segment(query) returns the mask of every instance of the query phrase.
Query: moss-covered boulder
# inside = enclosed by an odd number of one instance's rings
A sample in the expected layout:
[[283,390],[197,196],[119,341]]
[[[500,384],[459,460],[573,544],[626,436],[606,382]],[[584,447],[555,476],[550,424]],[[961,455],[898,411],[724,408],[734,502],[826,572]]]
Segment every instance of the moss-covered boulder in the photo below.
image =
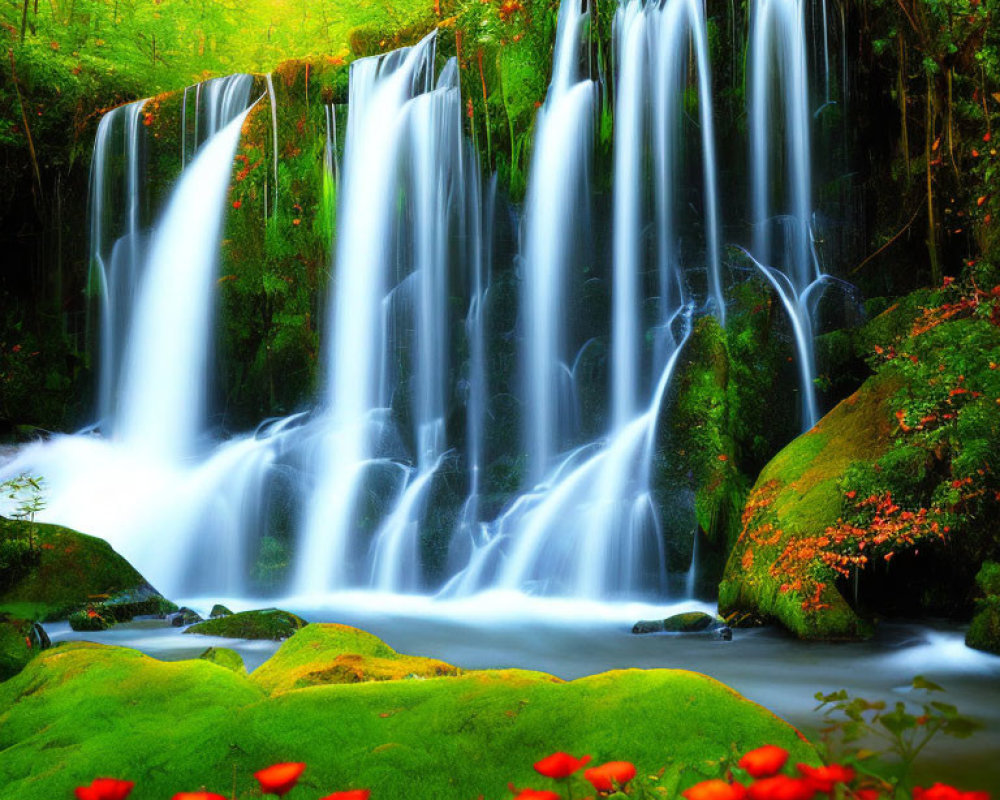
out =
[[[115,621],[124,621],[137,615],[163,613],[176,607],[164,598],[120,555],[104,540],[55,525],[30,523],[36,543],[38,559],[14,581],[0,588],[0,610],[22,617],[44,621],[68,617],[74,610],[99,606],[103,615]],[[29,523],[0,518],[0,538],[26,537],[25,530]]]
[[284,643],[275,655],[253,673],[252,680],[270,692],[282,691],[316,685],[452,676],[461,674],[458,668],[438,660],[400,654],[372,634],[347,626],[336,624],[309,624]]
[[6,680],[16,674],[33,658],[42,650],[50,646],[49,638],[43,628],[33,621],[17,619],[0,613],[0,681]]
[[273,608],[242,612],[196,623],[183,632],[229,638],[282,640],[286,639],[307,624],[303,619],[287,611]]
[[205,660],[238,673],[246,674],[246,668],[241,655],[234,650],[228,648],[212,647],[204,651],[199,657],[199,659]]
[[985,562],[977,575],[976,582],[983,596],[977,599],[977,612],[973,618],[966,636],[966,644],[970,647],[1000,655],[1000,564],[993,562]]
[[453,677],[311,687],[271,694],[247,676],[199,659],[166,664],[127,649],[74,642],[44,652],[16,677],[0,685],[0,800],[44,800],[71,795],[73,787],[88,783],[98,773],[136,780],[135,798],[148,800],[199,787],[231,796],[249,797],[258,791],[252,772],[280,759],[307,763],[307,793],[317,796],[348,788],[370,788],[377,797],[405,797],[413,800],[502,796],[509,780],[522,787],[538,780],[531,764],[556,749],[592,755],[595,761],[628,758],[646,775],[665,767],[679,773],[681,788],[700,780],[731,755],[769,742],[789,749],[795,761],[817,763],[814,749],[787,723],[707,676],[675,670],[619,670],[566,683],[545,674],[513,670],[475,672]]
[[988,295],[973,287],[950,286],[936,292],[921,292],[889,308],[858,334],[857,340],[869,349],[869,363],[875,374],[809,431],[784,448],[761,472],[744,508],[741,535],[729,559],[720,589],[720,611],[736,622],[775,620],[802,638],[855,638],[871,631],[867,619],[882,615],[942,614],[965,619],[972,612],[973,577],[984,560],[997,557],[1000,541],[994,521],[1000,508],[1000,396],[1000,292]]
[[213,619],[232,615],[234,613],[228,608],[221,604],[214,604],[210,610],[209,617]]

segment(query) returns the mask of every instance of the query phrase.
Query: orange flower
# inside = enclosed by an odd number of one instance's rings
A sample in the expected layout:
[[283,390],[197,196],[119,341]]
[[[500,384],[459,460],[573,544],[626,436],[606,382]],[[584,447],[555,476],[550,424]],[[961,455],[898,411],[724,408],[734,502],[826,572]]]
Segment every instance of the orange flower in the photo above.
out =
[[300,218],[296,218],[292,220],[293,227],[294,226],[299,226],[301,222]]
[[763,778],[772,776],[778,773],[788,760],[789,754],[785,749],[772,745],[766,745],[746,753],[738,762],[738,766],[755,778]]
[[321,800],[368,800],[371,793],[369,789],[355,789],[337,792],[320,799]]
[[89,786],[75,788],[75,795],[78,800],[125,800],[131,792],[134,786],[133,782],[109,778],[95,778]]
[[228,800],[225,796],[210,792],[204,791],[199,791],[197,792],[186,792],[175,794],[171,800]]
[[260,784],[262,791],[266,794],[273,794],[280,796],[287,794],[295,785],[306,767],[304,763],[278,763],[253,774]]
[[543,776],[555,779],[563,779],[576,772],[588,763],[592,758],[588,755],[578,759],[567,753],[558,751],[534,764],[534,769]]
[[825,766],[815,767],[800,763],[796,766],[800,773],[817,791],[829,794],[833,791],[834,785],[838,783],[847,783],[853,780],[856,772],[851,768],[835,764]]
[[592,784],[597,791],[612,791],[625,785],[636,775],[636,768],[632,763],[623,761],[612,761],[585,771],[584,778]]
[[809,781],[803,779],[790,777],[786,775],[775,775],[777,776],[762,779],[757,781],[748,788],[748,795],[751,800],[812,800],[817,791]]
[[683,792],[682,796],[688,800],[743,800],[747,789],[740,783],[731,783],[718,779],[713,779],[700,782]]
[[556,792],[545,790],[534,790],[526,787],[513,800],[561,800],[560,795]]

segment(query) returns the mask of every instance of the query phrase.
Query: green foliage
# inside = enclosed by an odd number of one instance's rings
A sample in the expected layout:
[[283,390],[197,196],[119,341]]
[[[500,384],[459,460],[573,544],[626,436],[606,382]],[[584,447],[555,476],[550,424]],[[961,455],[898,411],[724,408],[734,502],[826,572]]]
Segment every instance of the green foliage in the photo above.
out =
[[868,744],[877,741],[882,743],[882,750],[867,748],[847,752],[845,763],[851,764],[862,774],[869,774],[888,784],[890,797],[899,789],[911,790],[913,782],[912,770],[920,753],[939,735],[964,740],[983,727],[981,722],[960,713],[955,706],[930,698],[944,691],[942,687],[922,676],[916,676],[912,682],[911,689],[925,698],[911,703],[898,701],[890,706],[884,701],[851,696],[845,689],[827,694],[820,692],[815,696],[819,703],[816,709],[824,711],[824,739],[829,750],[862,741]]

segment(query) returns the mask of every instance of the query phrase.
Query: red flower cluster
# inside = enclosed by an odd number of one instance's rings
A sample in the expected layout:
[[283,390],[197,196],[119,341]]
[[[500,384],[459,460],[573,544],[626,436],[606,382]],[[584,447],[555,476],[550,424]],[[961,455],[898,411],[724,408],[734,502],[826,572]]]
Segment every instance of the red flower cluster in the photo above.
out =
[[[292,762],[276,764],[254,773],[263,794],[271,794],[281,797],[289,793],[296,785],[306,767],[305,763]],[[75,791],[76,800],[126,800],[134,786],[133,782],[107,778],[97,778],[89,786],[77,787]],[[180,792],[173,796],[172,800],[228,800],[227,796],[207,791]],[[353,789],[334,793],[319,800],[369,800],[370,789]],[[548,800],[540,797],[532,800]]]
[[543,776],[555,779],[563,779],[576,772],[590,761],[591,757],[587,755],[582,758],[578,759],[567,753],[559,751],[545,758],[534,764],[534,769]]
[[[738,767],[746,772],[755,781],[748,785],[716,779],[700,782],[683,793],[685,800],[782,800],[812,800],[817,793],[831,794],[836,784],[847,784],[855,778],[854,770],[848,767],[837,765],[814,767],[800,763],[796,765],[799,775],[793,776],[781,773],[789,758],[788,750],[772,745],[767,745],[746,753],[738,762]],[[926,800],[960,800],[956,798],[926,798]],[[863,797],[858,793],[860,800],[877,800],[872,797]]]
[[597,791],[610,792],[622,788],[636,776],[636,768],[632,763],[624,761],[614,761],[586,770],[584,774],[585,779],[591,783]]

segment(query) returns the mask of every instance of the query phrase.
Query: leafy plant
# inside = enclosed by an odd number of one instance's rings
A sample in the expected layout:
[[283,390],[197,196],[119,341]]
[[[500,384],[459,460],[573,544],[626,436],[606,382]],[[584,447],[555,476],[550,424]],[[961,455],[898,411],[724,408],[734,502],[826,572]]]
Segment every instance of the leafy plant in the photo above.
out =
[[[815,696],[819,703],[816,709],[825,711],[823,735],[829,749],[836,738],[842,745],[875,741],[885,743],[882,750],[864,748],[848,753],[844,760],[862,773],[877,778],[894,794],[899,789],[909,790],[912,786],[911,772],[918,757],[933,739],[941,735],[965,739],[982,727],[981,723],[960,713],[954,705],[931,699],[935,694],[944,692],[943,687],[918,674],[912,681],[912,689],[923,694],[924,699],[912,705],[902,701],[890,705],[881,700],[871,700],[850,695],[846,689],[828,694],[818,692]],[[891,757],[894,763],[886,764],[885,757]]]

